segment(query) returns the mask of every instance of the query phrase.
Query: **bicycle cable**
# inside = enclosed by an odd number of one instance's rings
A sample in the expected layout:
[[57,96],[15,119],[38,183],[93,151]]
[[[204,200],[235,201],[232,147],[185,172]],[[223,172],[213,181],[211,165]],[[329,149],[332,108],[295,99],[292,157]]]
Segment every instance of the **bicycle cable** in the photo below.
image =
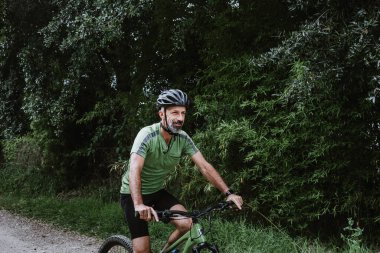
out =
[[246,205],[256,212],[266,220],[271,225],[279,232],[287,238],[289,238],[291,243],[296,247],[296,251],[298,247],[298,249],[301,253],[302,252],[302,248],[295,242],[290,237],[289,235],[282,230],[276,225],[267,217],[259,211],[255,210],[251,205],[247,203]]

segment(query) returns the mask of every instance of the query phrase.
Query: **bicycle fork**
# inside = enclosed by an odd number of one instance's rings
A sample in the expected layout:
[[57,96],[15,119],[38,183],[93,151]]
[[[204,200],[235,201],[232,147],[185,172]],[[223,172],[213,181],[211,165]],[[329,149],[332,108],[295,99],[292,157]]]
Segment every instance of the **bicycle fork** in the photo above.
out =
[[202,249],[207,249],[211,252],[215,253],[219,253],[219,251],[217,245],[207,243],[203,243],[197,246],[192,249],[193,253],[200,253]]

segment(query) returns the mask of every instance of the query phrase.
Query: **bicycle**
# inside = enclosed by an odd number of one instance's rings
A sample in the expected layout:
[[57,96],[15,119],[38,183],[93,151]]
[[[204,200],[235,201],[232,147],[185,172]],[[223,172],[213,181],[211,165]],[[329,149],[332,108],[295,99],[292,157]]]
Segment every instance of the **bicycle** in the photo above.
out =
[[[199,253],[203,250],[214,253],[219,253],[219,250],[216,244],[212,244],[208,242],[205,235],[206,233],[202,225],[200,224],[198,219],[207,215],[216,210],[221,211],[226,209],[233,205],[233,203],[224,201],[208,207],[202,210],[184,212],[184,211],[169,210],[161,211],[156,211],[161,221],[169,221],[170,219],[187,218],[192,218],[192,226],[190,230],[167,248],[163,253],[181,252],[182,253]],[[133,253],[132,242],[129,238],[123,235],[113,235],[106,239],[99,249],[98,253],[116,253],[120,252]],[[211,225],[211,216],[209,216],[209,221]]]

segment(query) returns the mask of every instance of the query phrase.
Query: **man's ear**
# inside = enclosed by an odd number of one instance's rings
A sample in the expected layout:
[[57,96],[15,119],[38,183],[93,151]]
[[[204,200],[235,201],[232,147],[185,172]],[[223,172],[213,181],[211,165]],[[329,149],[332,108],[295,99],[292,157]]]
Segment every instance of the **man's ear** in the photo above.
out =
[[161,108],[158,112],[159,117],[162,119],[164,118],[164,112]]

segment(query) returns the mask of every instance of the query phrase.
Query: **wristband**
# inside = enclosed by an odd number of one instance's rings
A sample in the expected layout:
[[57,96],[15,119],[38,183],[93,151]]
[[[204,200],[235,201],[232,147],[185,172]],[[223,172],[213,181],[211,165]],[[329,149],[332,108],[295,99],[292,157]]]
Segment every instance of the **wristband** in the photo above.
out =
[[233,190],[229,189],[225,192],[225,196],[227,197],[235,193]]

